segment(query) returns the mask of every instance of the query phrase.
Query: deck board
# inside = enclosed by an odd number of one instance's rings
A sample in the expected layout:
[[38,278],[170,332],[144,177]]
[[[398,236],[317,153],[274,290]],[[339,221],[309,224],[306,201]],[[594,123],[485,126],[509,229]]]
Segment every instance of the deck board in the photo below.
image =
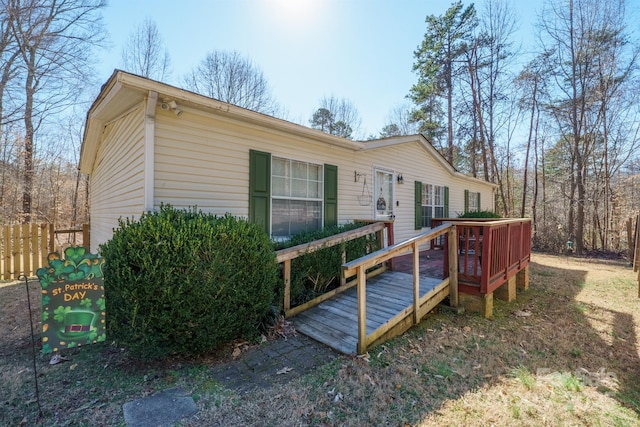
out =
[[[342,293],[338,294],[316,306],[294,316],[290,319],[298,331],[343,353],[348,354],[356,353],[358,324],[357,301],[357,288],[353,287]],[[387,271],[373,278],[367,280],[366,295],[367,319],[366,323],[367,334],[373,333],[381,326],[413,305],[413,278],[411,274],[393,271]],[[420,275],[420,296],[422,297],[431,291],[440,283],[441,279],[432,278]]]

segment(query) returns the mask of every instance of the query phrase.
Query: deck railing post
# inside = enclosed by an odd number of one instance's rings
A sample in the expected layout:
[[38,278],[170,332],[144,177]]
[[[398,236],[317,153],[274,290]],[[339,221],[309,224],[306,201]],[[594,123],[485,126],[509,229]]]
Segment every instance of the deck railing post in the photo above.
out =
[[366,353],[367,349],[366,316],[366,271],[363,265],[359,265],[357,268],[357,290],[358,312],[358,334],[357,353],[362,354]]
[[291,261],[292,260],[288,259],[283,262],[284,266],[284,270],[283,272],[285,289],[284,290],[284,307],[285,315],[291,308],[290,304],[291,272]]
[[419,246],[418,242],[414,242],[412,246],[413,254],[413,317],[413,323],[417,325],[420,320],[419,316],[420,298],[420,269],[419,250]]
[[486,295],[489,284],[489,279],[493,272],[491,269],[494,257],[499,256],[494,250],[493,247],[494,233],[497,233],[498,228],[491,226],[483,226],[483,243],[482,252],[481,269],[480,292],[481,293]]
[[[340,278],[340,286],[345,286],[347,280],[343,273]],[[342,254],[342,264],[345,264],[346,262],[346,249],[343,249]]]
[[507,239],[506,244],[507,242],[508,255],[507,262],[505,266],[504,271],[503,280],[507,280],[509,270],[513,262],[512,257],[513,248],[511,247],[512,241],[512,226],[510,222],[506,227],[507,227]]
[[448,241],[449,243],[448,248],[449,270],[449,289],[450,305],[453,307],[457,307],[459,303],[458,292],[458,246],[457,248],[458,243],[456,226],[452,225],[448,232]]

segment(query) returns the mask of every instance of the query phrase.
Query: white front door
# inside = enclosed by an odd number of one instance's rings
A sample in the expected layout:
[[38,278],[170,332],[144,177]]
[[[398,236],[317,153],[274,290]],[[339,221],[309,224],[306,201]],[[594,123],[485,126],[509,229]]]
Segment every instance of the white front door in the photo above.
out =
[[393,181],[394,175],[392,171],[376,168],[374,171],[374,188],[373,195],[374,217],[376,219],[394,219],[394,179]]

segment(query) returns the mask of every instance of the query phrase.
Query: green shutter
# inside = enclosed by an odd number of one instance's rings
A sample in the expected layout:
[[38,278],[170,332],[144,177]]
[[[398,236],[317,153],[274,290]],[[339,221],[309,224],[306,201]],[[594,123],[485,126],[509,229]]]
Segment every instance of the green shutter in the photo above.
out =
[[477,194],[477,211],[481,211],[481,194],[479,191]]
[[449,187],[444,186],[444,216],[445,218],[449,218]]
[[271,168],[271,157],[270,153],[250,150],[249,181],[249,222],[257,224],[262,227],[265,232],[270,234],[270,198]]
[[415,181],[415,198],[414,202],[415,206],[415,229],[418,230],[422,229],[422,206],[421,201],[422,195],[422,183],[419,181]]
[[469,190],[465,190],[464,193],[464,211],[465,213],[469,211]]
[[324,227],[330,227],[338,225],[338,170],[337,166],[326,164],[324,166]]

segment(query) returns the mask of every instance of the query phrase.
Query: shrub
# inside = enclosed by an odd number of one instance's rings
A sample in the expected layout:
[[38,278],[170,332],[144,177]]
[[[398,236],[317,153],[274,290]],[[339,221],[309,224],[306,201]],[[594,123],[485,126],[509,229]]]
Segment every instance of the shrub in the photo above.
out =
[[498,214],[489,210],[483,210],[477,211],[470,211],[459,214],[458,218],[481,219],[487,218],[490,219],[498,219],[502,217]]
[[125,347],[136,357],[152,359],[175,355],[187,356],[204,354],[226,342],[242,337],[247,338],[257,335],[257,327],[270,310],[278,283],[278,267],[272,247],[267,235],[255,225],[229,215],[218,217],[193,210],[177,210],[165,204],[159,211],[145,214],[137,222],[127,219],[119,221],[120,228],[115,232],[112,239],[99,248],[106,261],[104,272],[108,338]]
[[[342,253],[346,250],[346,261],[348,262],[361,257],[378,249],[378,244],[374,236],[365,236],[303,255],[293,260],[291,266],[291,297],[292,305],[299,305],[314,298],[330,289],[338,286],[341,277]],[[294,235],[291,239],[285,242],[273,243],[277,250],[295,246],[301,244],[307,243],[357,228],[362,225],[352,223],[339,226],[331,227],[311,232],[305,232]]]

